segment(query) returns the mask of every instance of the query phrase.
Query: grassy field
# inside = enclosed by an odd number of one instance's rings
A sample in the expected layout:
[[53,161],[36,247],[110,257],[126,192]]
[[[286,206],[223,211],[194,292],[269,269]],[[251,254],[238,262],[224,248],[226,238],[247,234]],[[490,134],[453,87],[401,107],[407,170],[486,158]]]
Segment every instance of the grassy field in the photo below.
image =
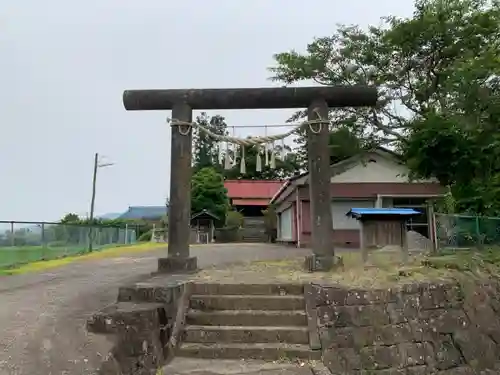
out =
[[[32,259],[34,259],[41,254],[48,254],[53,257],[43,260],[29,260],[23,263],[16,263],[13,265],[11,260],[7,260],[7,252],[3,253],[3,257],[0,255],[0,275],[11,275],[45,271],[49,269],[59,267],[78,261],[92,260],[119,257],[128,254],[154,250],[165,247],[166,244],[146,242],[129,245],[120,245],[110,246],[91,252],[87,252],[86,249],[81,249],[74,248],[75,253],[71,255],[68,253],[50,251],[54,249],[45,248],[42,253],[40,248],[34,247],[30,247],[30,249],[38,249],[38,251],[33,250]],[[7,261],[11,262],[6,266],[2,266],[2,262],[7,265]],[[0,251],[4,249],[8,249],[12,250],[12,248],[0,248]]]
[[[0,269],[4,269],[16,267],[25,264],[40,261],[44,261],[79,255],[86,253],[89,248],[82,246],[60,246],[56,247],[40,246],[14,246],[12,247],[0,247]],[[118,245],[110,245],[99,249],[99,251],[105,249],[120,246]]]

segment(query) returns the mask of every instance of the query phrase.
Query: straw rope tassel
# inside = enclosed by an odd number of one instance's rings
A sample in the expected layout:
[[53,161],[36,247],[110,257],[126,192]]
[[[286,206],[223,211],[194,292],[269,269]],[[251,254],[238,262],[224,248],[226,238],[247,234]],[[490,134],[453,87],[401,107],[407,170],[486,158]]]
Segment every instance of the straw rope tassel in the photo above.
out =
[[280,158],[283,162],[284,161],[286,157],[286,153],[285,144],[284,140],[281,140],[281,146],[282,148]]
[[[237,164],[238,154],[238,145],[236,144],[234,145],[233,154],[233,161],[232,165],[234,168]],[[233,136],[237,135],[236,134],[235,127],[233,127]]]
[[255,146],[257,150],[256,159],[256,170],[257,172],[261,172],[262,170],[262,162],[260,152],[260,146],[256,145],[258,146]]
[[270,163],[270,167],[271,169],[275,169],[276,167],[276,159],[275,146],[274,141],[271,145],[271,150]]
[[218,145],[218,161],[220,165],[223,165],[223,159],[224,161],[223,157],[222,146],[222,142],[219,142]]
[[238,146],[236,145],[234,146],[233,157],[233,161],[232,165],[234,168],[237,164],[238,154]]
[[[264,143],[263,145],[263,149],[265,154],[265,165],[266,167],[269,166],[268,148],[268,143]],[[265,136],[267,136],[267,127],[265,127]]]
[[265,158],[265,166],[269,166],[269,161],[270,163],[269,156],[269,151],[268,153],[269,149],[268,148],[269,144],[265,144],[264,146]]
[[[257,146],[264,145],[268,143],[273,143],[273,148],[271,151],[271,160],[279,156],[284,161],[287,155],[284,139],[293,134],[295,134],[306,125],[312,133],[318,134],[322,126],[330,124],[329,120],[322,118],[317,109],[312,110],[317,115],[317,120],[309,120],[295,125],[294,128],[284,133],[267,136],[252,136],[245,138],[240,138],[232,136],[216,134],[209,129],[198,123],[194,122],[190,122],[180,121],[176,119],[166,119],[173,126],[177,126],[180,134],[187,135],[192,131],[202,131],[207,135],[215,140],[220,142],[218,146],[218,160],[220,164],[228,164],[222,158],[224,157],[222,148],[224,143],[226,143],[226,156],[229,154],[228,143],[232,143],[241,147],[241,152],[240,173],[246,174],[245,155],[245,147]],[[262,170],[262,162],[260,159],[260,148],[258,148],[257,161],[259,170]],[[274,149],[274,142],[281,141],[282,146],[282,150]],[[229,164],[234,165],[237,161],[231,159],[229,155]],[[318,125],[320,129],[313,128],[313,125]],[[266,165],[268,160],[269,155],[266,155]],[[181,129],[184,125],[187,129],[185,130]],[[265,147],[266,154],[269,150]],[[270,163],[275,165],[275,160]],[[232,155],[236,155],[236,151]]]
[[224,169],[226,170],[230,170],[231,168],[231,161],[229,153],[229,142],[226,142],[225,156],[224,165]]
[[241,174],[245,174],[246,172],[245,155],[245,150],[244,146],[241,146],[241,155],[240,172]]

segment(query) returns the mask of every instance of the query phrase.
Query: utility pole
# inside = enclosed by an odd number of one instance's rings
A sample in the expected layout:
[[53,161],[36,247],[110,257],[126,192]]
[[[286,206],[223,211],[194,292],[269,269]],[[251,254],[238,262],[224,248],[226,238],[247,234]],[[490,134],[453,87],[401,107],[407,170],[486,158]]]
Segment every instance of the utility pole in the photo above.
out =
[[95,152],[94,163],[93,173],[92,192],[91,200],[90,213],[89,219],[91,223],[92,222],[94,215],[95,200],[96,190],[96,182],[98,166],[98,162],[99,154]]
[[96,182],[98,166],[98,160],[99,156],[98,153],[95,153],[94,162],[93,174],[92,187],[92,191],[90,211],[89,220],[89,240],[88,251],[92,253],[93,247],[93,226],[94,210],[95,204],[96,186]]
[[97,174],[98,168],[110,166],[114,165],[114,163],[103,163],[99,164],[99,154],[95,152],[93,172],[92,188],[92,192],[90,209],[89,222],[90,226],[89,233],[89,244],[88,249],[90,253],[93,249],[93,228],[94,210],[95,206],[96,186]]

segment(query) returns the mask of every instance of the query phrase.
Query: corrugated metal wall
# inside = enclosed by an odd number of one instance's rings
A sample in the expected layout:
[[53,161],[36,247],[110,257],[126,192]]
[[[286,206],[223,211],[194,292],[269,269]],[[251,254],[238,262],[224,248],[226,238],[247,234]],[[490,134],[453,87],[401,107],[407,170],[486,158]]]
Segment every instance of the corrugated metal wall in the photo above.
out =
[[280,239],[283,240],[287,241],[291,241],[293,240],[292,229],[293,221],[292,219],[293,207],[290,207],[286,209],[281,213],[280,222]]
[[333,229],[354,229],[359,230],[360,226],[359,222],[355,219],[347,217],[346,214],[352,208],[373,208],[376,202],[368,200],[364,201],[358,200],[349,200],[347,201],[333,201],[331,205],[333,224]]

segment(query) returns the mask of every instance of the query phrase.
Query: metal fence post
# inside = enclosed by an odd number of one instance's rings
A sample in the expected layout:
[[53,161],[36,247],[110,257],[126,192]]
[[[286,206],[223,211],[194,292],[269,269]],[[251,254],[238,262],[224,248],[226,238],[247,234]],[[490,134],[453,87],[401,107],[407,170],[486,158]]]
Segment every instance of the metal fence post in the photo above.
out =
[[477,216],[475,217],[476,225],[476,232],[477,242],[477,246],[480,247],[482,246],[481,234],[480,230],[479,217]]
[[45,223],[42,223],[41,226],[41,237],[42,247],[45,247],[46,246],[45,229]]
[[436,213],[434,212],[432,212],[431,219],[431,224],[433,249],[432,249],[434,254],[437,254],[439,250],[438,240],[437,229],[437,222]]
[[14,222],[10,222],[11,238],[11,246],[13,246],[14,248],[15,244],[14,229]]

